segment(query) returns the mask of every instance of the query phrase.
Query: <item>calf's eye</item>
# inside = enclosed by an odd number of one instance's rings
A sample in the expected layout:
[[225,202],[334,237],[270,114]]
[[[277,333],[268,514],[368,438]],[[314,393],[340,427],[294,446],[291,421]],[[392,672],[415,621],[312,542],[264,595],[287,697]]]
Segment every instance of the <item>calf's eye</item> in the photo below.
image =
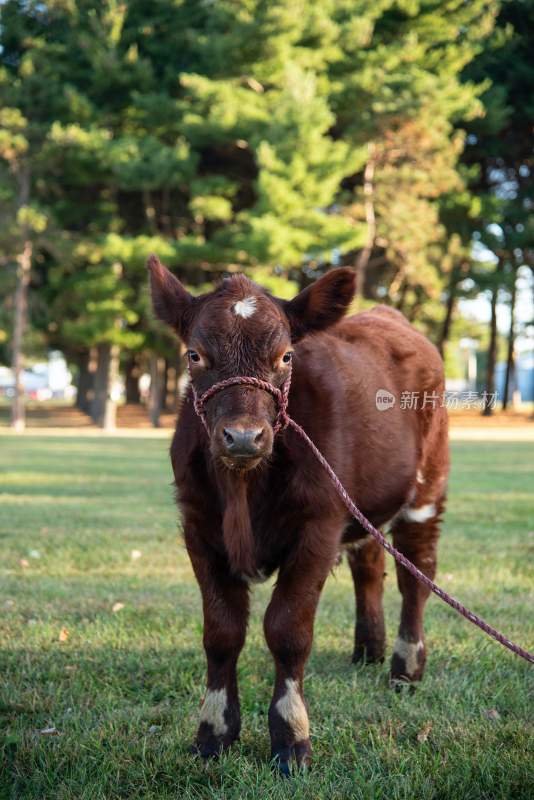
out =
[[200,355],[195,351],[193,350],[188,350],[187,352],[187,356],[189,360],[193,363],[200,363],[201,359]]
[[289,351],[285,353],[282,358],[283,363],[288,364],[291,362],[293,354],[291,351]]

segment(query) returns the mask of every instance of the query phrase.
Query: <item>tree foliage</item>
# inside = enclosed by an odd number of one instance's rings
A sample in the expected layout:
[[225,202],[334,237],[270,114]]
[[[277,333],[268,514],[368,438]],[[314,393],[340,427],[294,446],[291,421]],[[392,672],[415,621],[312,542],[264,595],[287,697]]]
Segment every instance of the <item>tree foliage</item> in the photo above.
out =
[[[223,273],[242,270],[283,295],[332,264],[347,263],[361,269],[364,298],[394,303],[438,341],[443,332],[443,299],[469,290],[466,278],[486,271],[472,254],[472,235],[487,236],[488,213],[513,217],[516,236],[521,202],[523,230],[533,230],[523,202],[530,176],[532,107],[531,76],[532,2],[509,1],[500,10],[497,1],[415,0],[266,0],[172,1],[6,0],[0,30],[0,169],[11,178],[0,195],[4,216],[0,232],[6,268],[14,261],[21,238],[16,214],[47,221],[38,238],[32,276],[34,321],[48,340],[68,353],[105,343],[140,351],[149,346],[165,352],[170,343],[148,316],[143,262],[152,250],[197,291]],[[31,190],[26,209],[17,211],[13,181],[18,161],[31,163]],[[493,184],[503,187],[503,174],[517,187],[513,214]]]

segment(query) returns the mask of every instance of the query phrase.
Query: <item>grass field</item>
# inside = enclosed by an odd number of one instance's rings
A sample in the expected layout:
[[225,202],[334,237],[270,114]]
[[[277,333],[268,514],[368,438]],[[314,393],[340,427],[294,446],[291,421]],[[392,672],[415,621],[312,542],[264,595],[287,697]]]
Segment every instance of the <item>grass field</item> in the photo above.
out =
[[[306,683],[315,759],[310,771],[283,782],[270,772],[267,716],[273,669],[262,636],[261,621],[270,586],[255,589],[248,641],[239,664],[243,722],[241,742],[218,761],[206,765],[188,754],[205,681],[199,596],[177,528],[166,442],[160,439],[30,436],[0,438],[0,735],[1,761],[0,797],[21,800],[114,800],[118,798],[225,798],[307,798],[459,799],[534,798],[534,671],[433,598],[427,612],[428,665],[426,679],[414,694],[396,694],[387,687],[387,667],[354,667],[349,663],[353,637],[353,594],[347,565],[343,564],[327,582],[318,614],[314,649],[308,665]],[[534,648],[534,455],[531,443],[454,443],[449,508],[442,537],[438,581],[520,644]],[[392,561],[388,562],[386,601],[388,639],[393,642],[400,607]]]

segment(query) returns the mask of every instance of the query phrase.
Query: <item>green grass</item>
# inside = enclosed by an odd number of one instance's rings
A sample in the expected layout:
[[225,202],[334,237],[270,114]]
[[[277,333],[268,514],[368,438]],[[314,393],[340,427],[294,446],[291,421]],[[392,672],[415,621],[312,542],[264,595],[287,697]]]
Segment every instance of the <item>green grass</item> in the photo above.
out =
[[[272,665],[262,637],[261,618],[269,596],[269,585],[255,589],[249,637],[239,665],[243,720],[242,741],[216,762],[205,765],[188,754],[204,684],[200,599],[178,531],[165,440],[42,436],[0,437],[0,735],[1,759],[0,798],[64,799],[167,798],[307,798],[402,798],[420,800],[427,798],[532,798],[534,794],[534,676],[532,668],[497,645],[433,597],[427,611],[428,668],[425,680],[414,694],[396,694],[387,687],[387,667],[355,668],[349,664],[353,632],[353,592],[346,563],[327,582],[318,614],[314,649],[307,668],[306,686],[315,758],[310,771],[285,782],[271,774],[266,714],[272,685]],[[458,443],[454,445],[449,507],[440,547],[439,582],[516,641],[534,648],[534,455],[529,444]],[[400,612],[393,565],[389,560],[385,601],[390,648]],[[53,725],[60,735],[48,736],[38,732]],[[59,641],[61,628],[68,629],[68,640]]]

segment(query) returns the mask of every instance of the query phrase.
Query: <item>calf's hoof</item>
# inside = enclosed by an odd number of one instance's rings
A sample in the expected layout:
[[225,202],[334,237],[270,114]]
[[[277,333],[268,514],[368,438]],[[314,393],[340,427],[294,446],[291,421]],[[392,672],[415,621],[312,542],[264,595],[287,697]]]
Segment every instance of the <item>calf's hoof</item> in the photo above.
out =
[[228,732],[223,735],[215,735],[213,731],[212,726],[206,723],[201,723],[199,727],[195,741],[191,748],[191,752],[195,755],[200,755],[203,759],[216,758],[225,750],[229,748],[239,737],[239,732]]
[[399,636],[396,641],[391,662],[390,679],[390,684],[398,691],[402,689],[403,685],[412,684],[422,679],[424,672],[426,660],[426,653],[423,641],[411,642],[405,640]]
[[296,764],[297,768],[301,770],[306,770],[310,763],[311,757],[311,746],[309,738],[296,743],[291,746],[282,746],[272,749],[271,756],[275,769],[284,777],[290,778],[291,772],[291,766],[292,762]]

